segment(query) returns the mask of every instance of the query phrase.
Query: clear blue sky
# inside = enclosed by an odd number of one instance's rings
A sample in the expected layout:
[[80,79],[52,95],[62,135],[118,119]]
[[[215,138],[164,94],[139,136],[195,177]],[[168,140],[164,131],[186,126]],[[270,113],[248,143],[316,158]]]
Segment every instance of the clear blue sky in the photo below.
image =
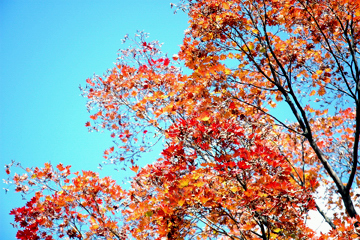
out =
[[[151,40],[158,40],[164,43],[163,50],[171,55],[177,52],[182,41],[184,31],[187,27],[187,16],[183,13],[174,15],[169,1],[140,0],[132,1],[116,0],[112,1],[54,0],[36,0],[10,1],[0,0],[0,145],[0,162],[3,167],[13,159],[20,162],[25,166],[41,166],[46,162],[70,164],[74,170],[97,170],[98,163],[101,163],[104,150],[112,145],[109,133],[88,133],[84,124],[89,118],[85,105],[85,100],[80,95],[78,86],[95,73],[100,75],[113,66],[124,35],[128,33],[132,35],[138,30],[149,32]],[[9,224],[13,217],[7,214],[12,208],[24,205],[20,195],[10,192],[5,195],[3,188],[6,184],[1,184],[0,199],[0,236],[2,240],[15,239],[16,231]],[[106,167],[100,175],[119,174],[112,171],[113,167]],[[6,178],[5,170],[0,170],[0,179]],[[157,155],[148,157],[150,161],[156,159]]]

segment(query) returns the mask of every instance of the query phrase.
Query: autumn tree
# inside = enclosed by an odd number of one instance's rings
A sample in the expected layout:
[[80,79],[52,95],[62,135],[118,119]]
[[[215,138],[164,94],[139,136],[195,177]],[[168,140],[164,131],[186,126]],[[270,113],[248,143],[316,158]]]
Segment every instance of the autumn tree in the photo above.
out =
[[[27,173],[13,177],[18,192],[27,192],[30,188],[36,190],[35,196],[23,207],[12,210],[18,230],[17,239],[48,239],[68,237],[78,239],[318,239],[353,239],[358,237],[359,217],[356,209],[360,205],[357,192],[359,183],[358,158],[360,123],[359,48],[360,6],[356,0],[255,0],[251,1],[199,0],[184,0],[176,6],[188,13],[190,21],[179,53],[170,58],[162,54],[159,42],[149,42],[145,33],[139,32],[133,39],[124,39],[133,43],[130,47],[121,51],[116,65],[102,77],[98,76],[87,80],[87,85],[82,89],[92,115],[86,125],[90,130],[108,129],[116,144],[105,151],[104,157],[109,162],[137,172],[130,189],[123,189],[108,177],[102,179],[94,172],[71,173],[69,166],[47,164],[42,168],[26,168]],[[329,233],[317,234],[305,224],[310,210],[317,210],[332,229]],[[158,142],[163,143],[162,157],[141,168],[135,163]],[[327,194],[319,195],[316,189],[321,189]],[[334,213],[326,213],[329,208],[335,209]]]

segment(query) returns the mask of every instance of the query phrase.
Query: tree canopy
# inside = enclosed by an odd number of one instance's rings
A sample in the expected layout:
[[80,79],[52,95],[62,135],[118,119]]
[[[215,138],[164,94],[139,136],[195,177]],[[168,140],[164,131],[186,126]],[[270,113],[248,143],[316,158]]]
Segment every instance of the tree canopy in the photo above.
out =
[[[131,43],[128,48],[121,50],[115,66],[104,75],[87,79],[82,91],[88,101],[87,108],[93,113],[86,125],[90,130],[109,129],[115,144],[104,152],[104,157],[110,163],[119,165],[136,173],[132,180],[130,189],[123,188],[109,177],[99,178],[98,174],[90,171],[72,172],[70,166],[46,163],[44,167],[24,168],[26,173],[12,176],[16,191],[25,193],[32,189],[36,193],[25,206],[11,210],[18,230],[17,239],[54,239],[67,237],[71,239],[301,239],[354,239],[359,237],[360,220],[357,209],[360,205],[358,190],[360,181],[358,161],[360,126],[360,71],[359,67],[360,7],[357,0],[183,0],[174,7],[187,13],[190,19],[180,52],[170,57],[161,52],[161,44],[147,40],[147,34],[139,32],[132,38],[127,36],[123,41]],[[317,233],[305,223],[311,210],[318,211],[332,229],[327,233]],[[136,162],[162,140],[164,144],[161,159],[151,159],[152,163],[140,168]],[[9,175],[14,162],[5,167]],[[326,194],[316,194],[320,187]],[[336,209],[330,215],[327,209]]]

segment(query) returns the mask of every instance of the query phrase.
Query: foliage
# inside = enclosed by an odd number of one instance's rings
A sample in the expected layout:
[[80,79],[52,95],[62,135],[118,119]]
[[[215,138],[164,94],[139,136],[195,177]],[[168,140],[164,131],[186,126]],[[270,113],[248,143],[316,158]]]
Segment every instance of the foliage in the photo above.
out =
[[[138,33],[132,41],[133,46],[121,51],[115,67],[102,77],[98,76],[88,80],[83,92],[88,99],[88,109],[94,111],[86,125],[91,130],[109,129],[116,145],[105,151],[104,157],[110,163],[119,164],[136,172],[130,189],[123,189],[108,177],[102,179],[94,172],[71,173],[69,166],[47,164],[42,168],[26,169],[27,174],[13,176],[17,191],[27,192],[30,188],[36,191],[35,196],[23,207],[12,211],[19,229],[17,239],[50,239],[67,237],[77,239],[343,239],[358,238],[359,216],[356,209],[360,205],[357,192],[359,181],[358,153],[360,128],[359,50],[360,6],[355,0],[253,0],[184,0],[178,6],[189,14],[190,24],[179,53],[170,59],[162,54],[159,42],[148,42],[144,33]],[[310,210],[317,210],[332,229],[329,233],[317,234],[305,224]],[[161,158],[141,169],[135,162],[162,138],[165,142]],[[335,208],[335,214],[327,215],[326,209]],[[319,188],[327,193],[322,196],[316,193]],[[184,64],[188,70],[182,71],[178,64]],[[5,169],[10,174],[10,165]]]

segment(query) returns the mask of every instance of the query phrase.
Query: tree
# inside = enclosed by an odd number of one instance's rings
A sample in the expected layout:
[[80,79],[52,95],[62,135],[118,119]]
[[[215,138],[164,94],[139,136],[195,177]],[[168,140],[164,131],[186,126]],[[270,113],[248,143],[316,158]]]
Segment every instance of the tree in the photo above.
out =
[[[88,108],[94,112],[86,126],[93,130],[104,128],[110,130],[116,145],[105,151],[104,156],[110,163],[119,164],[136,172],[130,190],[123,189],[108,177],[101,179],[94,172],[72,173],[69,166],[47,164],[42,168],[25,169],[28,173],[14,176],[16,191],[26,192],[31,188],[37,189],[35,196],[23,207],[11,211],[19,228],[17,239],[52,239],[56,236],[83,239],[301,239],[353,239],[358,237],[359,217],[357,210],[360,195],[355,193],[359,186],[358,157],[360,126],[359,44],[360,10],[359,2],[352,0],[257,0],[253,1],[241,0],[183,0],[178,6],[189,14],[190,24],[179,53],[170,59],[161,53],[159,43],[147,41],[146,34],[139,32],[133,40],[133,46],[121,51],[116,66],[103,77],[97,76],[88,80],[82,94],[89,99]],[[317,210],[332,229],[329,233],[316,236],[315,232],[305,225],[309,210]],[[165,141],[162,158],[140,169],[136,162],[143,152],[149,151],[161,138]],[[319,187],[327,193],[321,197],[315,193]],[[189,69],[186,75],[177,64],[183,64]],[[328,215],[326,208],[336,208],[335,213]],[[278,105],[287,107],[284,112],[276,111]]]

